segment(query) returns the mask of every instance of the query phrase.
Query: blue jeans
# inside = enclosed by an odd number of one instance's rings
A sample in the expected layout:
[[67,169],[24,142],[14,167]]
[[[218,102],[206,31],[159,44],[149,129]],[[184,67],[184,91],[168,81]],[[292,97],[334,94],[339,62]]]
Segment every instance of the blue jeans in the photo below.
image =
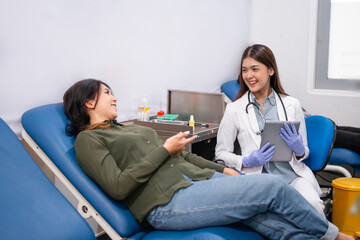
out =
[[266,174],[255,175],[228,176],[216,172],[210,180],[194,181],[185,176],[185,177],[194,184],[186,188],[179,189],[168,204],[154,208],[147,216],[147,220],[155,229],[162,230],[185,230],[211,226],[216,226],[225,225],[241,221],[263,235],[270,239],[335,239],[338,233],[337,227],[330,223],[324,218],[293,188],[284,182],[280,177]]

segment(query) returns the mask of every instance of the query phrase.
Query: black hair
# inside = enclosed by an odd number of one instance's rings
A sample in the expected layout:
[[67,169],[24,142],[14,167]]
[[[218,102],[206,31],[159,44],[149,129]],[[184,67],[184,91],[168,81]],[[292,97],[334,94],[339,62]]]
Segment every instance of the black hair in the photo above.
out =
[[70,121],[66,126],[65,130],[67,135],[72,136],[77,136],[79,132],[84,131],[89,124],[90,118],[86,110],[86,105],[87,101],[91,100],[95,100],[95,106],[96,106],[100,92],[102,83],[104,85],[110,89],[110,88],[107,84],[99,80],[95,79],[85,79],[77,82],[68,89],[65,93],[63,97],[64,110],[65,114]]

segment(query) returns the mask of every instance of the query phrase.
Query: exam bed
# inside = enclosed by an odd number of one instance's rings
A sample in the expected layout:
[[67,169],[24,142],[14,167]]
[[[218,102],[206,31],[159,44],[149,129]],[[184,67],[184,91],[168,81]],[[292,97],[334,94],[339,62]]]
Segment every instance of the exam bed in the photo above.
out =
[[0,117],[0,190],[1,194],[0,201],[0,239],[4,240],[25,239],[48,239],[67,240],[71,239],[84,240],[95,240],[95,236],[90,227],[74,208],[54,186],[37,165],[18,138],[4,121]]
[[93,218],[102,228],[111,239],[131,238],[134,239],[201,239],[221,240],[230,239],[250,239],[259,240],[264,238],[250,229],[240,224],[236,224],[229,226],[209,227],[186,231],[156,231],[140,226],[123,202],[113,200],[106,194],[89,178],[85,175],[75,160],[75,154],[73,146],[75,138],[67,136],[65,132],[65,126],[68,120],[65,115],[62,103],[56,103],[37,107],[28,111],[23,114],[22,119],[23,130],[22,135],[24,139],[65,186],[78,201],[77,208],[78,212],[85,218]]

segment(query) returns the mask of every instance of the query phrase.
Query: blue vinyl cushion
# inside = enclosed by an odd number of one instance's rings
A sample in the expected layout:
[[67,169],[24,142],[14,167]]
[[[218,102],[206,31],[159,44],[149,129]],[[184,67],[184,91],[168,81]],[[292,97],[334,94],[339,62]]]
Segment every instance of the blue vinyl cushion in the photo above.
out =
[[232,226],[210,227],[186,231],[156,231],[152,232],[142,229],[123,202],[113,200],[107,195],[89,178],[84,173],[76,162],[73,144],[76,138],[67,136],[65,132],[65,126],[68,121],[64,113],[63,103],[57,103],[38,107],[25,112],[22,118],[23,127],[30,136],[68,179],[89,202],[115,230],[121,237],[130,237],[134,239],[178,239],[177,236],[182,236],[182,239],[254,239],[263,239],[260,235],[243,226]]
[[210,227],[202,229],[198,229],[190,231],[173,231],[169,232],[163,231],[154,231],[147,234],[142,240],[167,239],[176,240],[191,239],[198,240],[196,239],[207,240],[227,240],[225,239],[234,240],[232,239],[241,240],[263,240],[264,238],[259,235],[248,228],[244,226],[237,225],[233,225],[230,227]]
[[235,99],[240,89],[240,85],[238,81],[239,80],[231,80],[221,85],[221,89],[224,94],[233,101],[235,101]]
[[0,117],[0,190],[1,194],[0,201],[0,239],[20,239],[95,239],[94,233],[86,222],[63,196],[48,179],[34,161],[17,137]]
[[331,155],[329,162],[329,164],[338,165],[350,165],[356,170],[354,171],[360,172],[360,155],[348,149],[342,148],[334,148]]
[[312,171],[320,171],[325,167],[329,160],[331,152],[335,139],[335,125],[330,119],[323,116],[313,115],[312,116],[305,118],[307,134],[308,145],[310,152],[309,157],[303,161]]

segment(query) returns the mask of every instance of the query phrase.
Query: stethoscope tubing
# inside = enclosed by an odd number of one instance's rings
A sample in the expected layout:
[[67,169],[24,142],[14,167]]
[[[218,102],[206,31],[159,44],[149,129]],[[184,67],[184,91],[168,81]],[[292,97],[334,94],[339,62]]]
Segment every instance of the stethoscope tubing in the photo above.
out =
[[[258,109],[261,115],[261,112],[259,108],[256,104],[256,103],[251,101],[250,98],[250,91],[248,91],[248,103],[245,108],[245,111],[248,117],[249,117],[248,112],[248,107],[252,105]],[[286,109],[283,102],[281,97],[279,93],[274,90],[274,91],[278,96],[279,98],[284,111],[286,121],[288,121],[288,117],[287,114]],[[260,132],[255,132],[254,130],[255,134],[260,135],[262,131]],[[263,117],[264,121],[266,120]]]

